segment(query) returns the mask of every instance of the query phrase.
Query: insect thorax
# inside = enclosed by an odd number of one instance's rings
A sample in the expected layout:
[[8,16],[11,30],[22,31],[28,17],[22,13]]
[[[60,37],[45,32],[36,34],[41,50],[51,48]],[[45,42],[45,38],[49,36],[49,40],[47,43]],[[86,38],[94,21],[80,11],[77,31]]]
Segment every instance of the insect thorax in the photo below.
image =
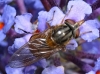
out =
[[[56,45],[56,44],[62,46],[62,45],[66,45],[72,38],[75,38],[75,35],[74,28],[70,27],[69,24],[65,23],[65,24],[58,26],[57,26],[53,29],[52,30],[50,38],[49,36],[49,41],[52,42],[51,44]],[[51,40],[52,41],[50,41],[50,40]]]

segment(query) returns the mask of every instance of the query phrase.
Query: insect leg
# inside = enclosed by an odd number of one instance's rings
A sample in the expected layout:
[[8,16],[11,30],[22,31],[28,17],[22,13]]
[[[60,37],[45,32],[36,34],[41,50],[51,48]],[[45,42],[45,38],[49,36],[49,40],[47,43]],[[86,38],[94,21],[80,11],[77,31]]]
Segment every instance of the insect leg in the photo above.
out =
[[83,20],[85,19],[81,20],[80,21],[75,23],[74,26],[75,32],[85,21]]
[[89,31],[85,32],[81,34],[80,35],[80,36],[88,33],[91,33],[93,31]]
[[86,32],[85,32],[79,35],[79,36],[76,40],[79,45],[85,42],[87,42],[83,39],[79,37],[88,33],[91,33],[93,31],[88,31]]
[[53,20],[54,18],[55,11],[54,10],[53,15],[52,20],[51,18],[48,22],[47,20],[47,23]]

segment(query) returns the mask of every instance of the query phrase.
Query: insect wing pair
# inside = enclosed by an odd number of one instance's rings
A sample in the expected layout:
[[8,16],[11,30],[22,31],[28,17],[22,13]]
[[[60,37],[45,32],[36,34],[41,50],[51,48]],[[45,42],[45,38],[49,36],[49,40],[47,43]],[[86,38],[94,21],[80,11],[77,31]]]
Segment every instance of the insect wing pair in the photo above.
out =
[[38,61],[39,60],[43,58],[47,58],[53,53],[54,53],[53,49],[50,48],[46,43],[46,39],[42,38],[41,35],[42,34],[37,34],[33,35],[30,39],[30,41],[25,44],[14,53],[9,62],[9,66],[14,67],[16,68],[21,67],[27,66],[33,64],[33,63]]

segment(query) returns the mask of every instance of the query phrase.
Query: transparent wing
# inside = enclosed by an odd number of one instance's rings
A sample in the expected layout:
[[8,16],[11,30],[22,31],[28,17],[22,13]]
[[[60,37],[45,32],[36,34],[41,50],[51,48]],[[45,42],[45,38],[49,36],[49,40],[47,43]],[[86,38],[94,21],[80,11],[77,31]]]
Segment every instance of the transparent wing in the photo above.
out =
[[40,38],[36,38],[38,39],[34,39],[33,41],[30,41],[24,45],[19,49],[15,52],[11,58],[10,62],[9,60],[9,65],[12,67],[22,67],[30,65],[35,62],[43,58],[47,58],[48,57],[53,53],[53,49],[52,49],[46,44],[45,39]]
[[11,58],[10,62],[9,60],[9,65],[12,67],[21,67],[29,65],[40,59],[41,57],[36,58],[34,55],[33,57],[33,55],[30,51],[31,47],[30,49],[27,42],[26,44],[16,51]]

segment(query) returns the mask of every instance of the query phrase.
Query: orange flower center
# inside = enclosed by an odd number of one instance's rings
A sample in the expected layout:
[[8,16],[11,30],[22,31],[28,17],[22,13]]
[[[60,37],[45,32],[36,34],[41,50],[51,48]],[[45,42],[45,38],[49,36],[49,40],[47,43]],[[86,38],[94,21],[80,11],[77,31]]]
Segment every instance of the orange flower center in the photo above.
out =
[[100,70],[99,69],[96,73],[96,74],[100,74]]
[[0,22],[0,30],[4,27],[4,23],[2,22]]

